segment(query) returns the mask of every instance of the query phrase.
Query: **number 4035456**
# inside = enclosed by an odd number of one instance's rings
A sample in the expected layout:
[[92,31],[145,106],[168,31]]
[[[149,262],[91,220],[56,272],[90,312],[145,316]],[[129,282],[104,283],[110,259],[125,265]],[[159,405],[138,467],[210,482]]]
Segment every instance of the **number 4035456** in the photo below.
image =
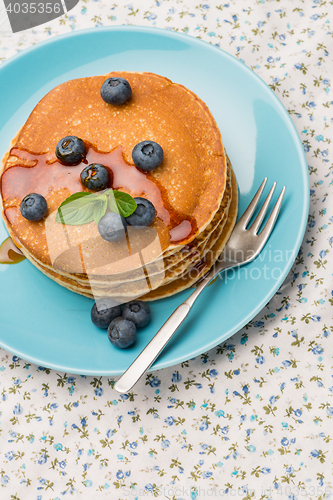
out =
[[28,14],[40,13],[38,14],[47,13],[49,14],[54,13],[59,13],[62,11],[62,7],[61,3],[53,3],[49,2],[45,3],[40,3],[27,2],[25,3],[9,3],[6,8],[7,12],[19,14],[20,13],[25,14],[30,13]]

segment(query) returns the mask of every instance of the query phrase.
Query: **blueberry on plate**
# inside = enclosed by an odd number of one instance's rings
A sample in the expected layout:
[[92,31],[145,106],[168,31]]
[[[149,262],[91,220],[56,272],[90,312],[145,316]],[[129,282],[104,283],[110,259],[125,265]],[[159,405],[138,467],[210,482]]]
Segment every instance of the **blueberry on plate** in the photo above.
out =
[[146,326],[149,322],[151,318],[151,314],[149,305],[142,301],[138,300],[134,300],[125,304],[123,308],[122,314],[123,318],[133,322],[137,326],[135,327],[139,328]]
[[45,215],[47,211],[47,203],[45,199],[42,195],[35,193],[31,193],[24,197],[20,205],[20,209],[22,216],[26,219],[30,221],[38,221],[42,219]]
[[142,170],[149,171],[153,170],[160,166],[163,160],[163,150],[161,146],[157,143],[152,141],[142,141],[136,145],[133,149],[132,154],[132,158],[135,165]]
[[126,222],[131,226],[149,226],[155,218],[155,209],[153,204],[148,200],[144,198],[140,197],[133,198],[137,205],[136,209],[130,216],[126,217]]
[[122,317],[117,317],[109,323],[108,332],[108,337],[111,343],[115,346],[119,348],[127,348],[135,342],[136,338],[136,327],[134,323]]
[[121,309],[120,305],[114,306],[114,301],[109,298],[104,298],[95,302],[91,310],[91,319],[94,325],[98,327],[103,329],[107,329],[111,321],[117,317],[121,316]]
[[127,226],[125,218],[119,214],[113,212],[109,212],[104,215],[99,221],[98,226],[98,230],[100,234],[103,239],[109,242],[114,242],[119,240],[123,238],[127,231]]
[[62,164],[70,166],[76,165],[80,163],[85,156],[86,152],[86,148],[83,140],[75,136],[68,136],[61,139],[58,143],[56,147],[56,155],[58,159]]
[[104,81],[100,91],[102,99],[106,102],[110,104],[119,105],[123,104],[131,98],[132,92],[129,82],[125,79],[120,77],[111,77]]
[[84,168],[80,174],[80,178],[82,185],[89,189],[93,191],[97,191],[105,189],[109,184],[110,178],[108,169],[104,166],[97,163],[93,163]]

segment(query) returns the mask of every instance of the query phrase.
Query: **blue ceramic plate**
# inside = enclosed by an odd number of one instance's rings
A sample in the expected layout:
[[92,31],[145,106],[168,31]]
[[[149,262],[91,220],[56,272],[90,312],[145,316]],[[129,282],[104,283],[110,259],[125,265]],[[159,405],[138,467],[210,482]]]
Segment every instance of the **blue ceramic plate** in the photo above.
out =
[[[194,38],[164,30],[122,26],[81,31],[58,37],[32,47],[0,66],[0,156],[4,154],[10,142],[40,99],[55,86],[70,79],[107,73],[112,70],[147,71],[163,75],[186,86],[207,103],[221,131],[224,144],[235,170],[240,192],[239,210],[241,214],[266,175],[270,186],[276,180],[278,192],[286,184],[286,194],[279,220],[262,254],[253,262],[237,272],[228,271],[227,281],[218,279],[200,296],[188,318],[151,369],[159,369],[184,361],[212,348],[239,330],[263,308],[280,286],[292,265],[301,243],[307,219],[309,196],[307,165],[300,140],[288,113],[267,85],[242,63],[219,49]],[[153,321],[141,331],[134,346],[126,350],[116,350],[109,342],[105,331],[97,329],[90,321],[90,311],[93,301],[64,289],[46,277],[27,261],[16,265],[0,265],[0,297],[1,319],[0,343],[3,348],[31,362],[67,372],[92,375],[117,375],[124,371],[174,310],[192,291],[185,291],[170,298],[152,303]],[[0,221],[0,242],[8,236]]]

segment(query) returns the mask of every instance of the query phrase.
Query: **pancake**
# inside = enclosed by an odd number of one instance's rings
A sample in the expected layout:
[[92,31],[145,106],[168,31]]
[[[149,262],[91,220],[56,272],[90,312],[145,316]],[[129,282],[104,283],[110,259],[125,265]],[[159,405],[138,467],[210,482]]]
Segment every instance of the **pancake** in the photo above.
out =
[[[164,150],[164,159],[160,167],[150,174],[144,175],[146,196],[149,200],[150,189],[156,186],[161,193],[159,202],[154,203],[158,215],[151,226],[157,230],[163,251],[170,247],[193,240],[210,221],[218,209],[225,187],[226,161],[219,131],[213,118],[206,105],[191,92],[178,84],[174,84],[166,78],[148,73],[112,73],[102,76],[79,79],[66,82],[52,90],[38,103],[20,132],[14,148],[6,163],[1,185],[5,216],[13,232],[25,248],[45,264],[51,264],[43,224],[33,224],[20,216],[19,207],[22,198],[29,192],[37,192],[46,198],[50,214],[72,193],[87,190],[80,184],[79,175],[84,166],[66,167],[57,162],[54,151],[57,143],[63,136],[74,135],[82,138],[87,144],[94,145],[90,152],[93,159],[103,158],[102,163],[110,162],[111,169],[119,163],[116,188],[135,196],[142,195],[142,187],[130,179],[139,171],[133,165],[131,154],[133,147],[143,140],[149,139],[159,143]],[[130,82],[134,94],[129,102],[121,106],[113,106],[104,102],[100,96],[100,87],[107,76],[122,76]],[[188,233],[179,241],[170,241],[170,232],[184,220],[188,221]],[[88,224],[81,227],[82,238],[94,237],[94,226]],[[167,218],[173,219],[171,227]]]
[[[210,238],[211,244],[207,252],[198,264],[194,264],[185,272],[168,283],[164,283],[153,290],[148,290],[147,283],[145,278],[135,284],[131,283],[123,284],[112,287],[105,285],[100,288],[90,282],[83,284],[79,284],[70,278],[66,277],[60,277],[52,271],[35,264],[42,272],[67,288],[77,293],[96,299],[108,296],[112,296],[116,300],[120,302],[125,302],[137,296],[146,301],[150,301],[165,298],[193,286],[205,274],[206,274],[222,253],[225,246],[229,238],[237,218],[238,206],[238,191],[236,179],[232,170],[231,175],[232,197],[230,207],[226,216],[225,224],[220,228],[216,228],[219,232],[216,237],[213,232]],[[147,293],[142,292],[147,289]]]
[[[214,119],[205,103],[187,88],[164,77],[150,73],[113,72],[106,75],[73,80],[64,83],[52,90],[38,103],[4,157],[0,187],[5,225],[14,241],[28,259],[45,274],[62,286],[87,296],[105,296],[117,289],[118,296],[125,298],[144,295],[145,301],[178,292],[179,280],[191,287],[188,273],[196,266],[201,269],[214,261],[212,256],[226,239],[225,227],[232,227],[233,217],[228,214],[235,211],[235,179],[225,153],[220,134]],[[94,222],[80,226],[64,226],[54,220],[60,204],[71,194],[87,190],[80,182],[80,174],[85,164],[69,167],[60,164],[55,155],[55,147],[59,140],[68,135],[75,135],[83,139],[86,145],[88,162],[105,164],[113,173],[113,188],[129,193],[133,197],[142,196],[153,202],[157,215],[149,228],[129,228],[126,240],[110,243],[101,238]],[[153,140],[162,146],[164,153],[163,163],[153,172],[143,173],[133,164],[131,153],[134,146],[144,140]],[[100,96],[100,88],[105,79],[111,76],[127,78],[132,88],[132,98],[120,107],[105,103]],[[30,192],[40,193],[46,198],[48,206],[46,217],[38,222],[30,222],[21,216],[20,201]]]
[[[220,236],[211,249],[206,258],[200,266],[195,266],[186,274],[178,279],[173,281],[167,285],[161,286],[140,296],[140,299],[146,301],[152,301],[165,298],[173,295],[188,288],[195,286],[195,283],[208,272],[221,255],[226,244],[229,239],[237,218],[238,208],[238,189],[236,179],[232,171],[232,181],[233,195],[226,223]],[[66,287],[74,292],[79,293],[87,297],[97,299],[108,295],[107,290],[100,294],[96,293],[95,288],[93,294],[89,285],[83,286],[79,288],[73,283],[67,283]],[[125,301],[124,296],[118,296],[113,293],[113,297],[121,299],[119,301]],[[54,276],[53,279],[64,286],[62,282],[58,281],[58,277]],[[40,269],[44,272],[46,270]]]
[[[181,275],[186,269],[202,259],[205,253],[211,245],[212,234],[219,235],[222,230],[230,203],[231,199],[231,175],[230,168],[228,168],[226,189],[220,206],[212,221],[200,235],[188,245],[183,246],[182,250],[162,259],[161,257],[149,264],[149,277],[158,273],[164,273],[164,282],[167,282],[169,277]],[[69,274],[57,269],[57,274],[71,278],[80,284],[86,285],[88,280],[92,284],[97,284],[112,281],[113,285],[135,280],[136,279],[142,279],[142,265],[140,269],[131,271],[127,273],[116,273],[112,275],[104,275],[104,276],[81,274]],[[37,263],[45,269],[53,269],[49,266],[45,266],[31,255],[30,258],[34,259]],[[214,231],[218,228],[219,233]],[[230,165],[229,158],[227,163]]]

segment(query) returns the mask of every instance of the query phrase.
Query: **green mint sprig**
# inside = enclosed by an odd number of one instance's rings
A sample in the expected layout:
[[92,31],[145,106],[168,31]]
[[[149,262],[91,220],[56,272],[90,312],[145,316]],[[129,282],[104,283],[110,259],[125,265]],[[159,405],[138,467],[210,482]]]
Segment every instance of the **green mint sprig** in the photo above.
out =
[[118,213],[124,217],[128,217],[136,210],[137,206],[136,202],[129,194],[115,190],[109,189],[102,194],[83,192],[75,193],[62,202],[58,209],[55,220],[60,223],[68,225],[82,225],[87,224],[93,221],[97,224],[101,218],[106,212],[108,207],[113,212]]

